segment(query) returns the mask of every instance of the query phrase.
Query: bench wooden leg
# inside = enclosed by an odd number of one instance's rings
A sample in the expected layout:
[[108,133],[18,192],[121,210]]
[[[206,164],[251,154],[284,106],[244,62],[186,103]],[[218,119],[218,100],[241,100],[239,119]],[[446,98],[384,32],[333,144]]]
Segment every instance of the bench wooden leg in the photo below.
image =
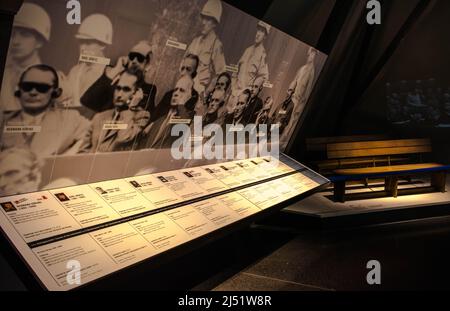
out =
[[431,186],[437,191],[442,192],[446,192],[446,172],[436,172],[432,174],[431,179]]
[[345,181],[341,181],[339,182],[335,182],[334,185],[334,197],[335,201],[344,203],[345,201],[345,193],[346,183]]
[[387,193],[395,198],[399,197],[398,196],[398,177],[392,176],[390,176],[385,178],[385,190]]

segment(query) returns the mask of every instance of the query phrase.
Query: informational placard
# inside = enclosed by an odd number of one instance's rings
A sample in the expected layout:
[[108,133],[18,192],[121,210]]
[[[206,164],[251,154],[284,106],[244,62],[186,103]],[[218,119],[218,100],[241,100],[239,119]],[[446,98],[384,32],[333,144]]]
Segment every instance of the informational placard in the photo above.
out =
[[314,190],[328,183],[326,179],[289,159],[281,161],[273,158],[257,158],[115,180],[0,198],[0,224],[3,232],[16,249],[42,285],[47,290],[70,290],[87,284],[107,275],[146,260],[171,249],[274,207],[287,200]]

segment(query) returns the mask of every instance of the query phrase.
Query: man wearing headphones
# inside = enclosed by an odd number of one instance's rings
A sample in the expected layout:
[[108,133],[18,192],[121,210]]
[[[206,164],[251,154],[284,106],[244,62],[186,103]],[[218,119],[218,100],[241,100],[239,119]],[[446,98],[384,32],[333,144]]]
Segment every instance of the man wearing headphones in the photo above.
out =
[[13,129],[5,133],[2,140],[2,150],[8,148],[15,147],[28,148],[39,157],[46,157],[54,155],[70,154],[74,154],[88,151],[88,146],[85,139],[89,126],[89,121],[82,117],[78,112],[54,107],[54,103],[61,95],[62,91],[59,85],[58,75],[54,68],[47,65],[40,64],[29,67],[21,76],[19,81],[18,88],[15,94],[19,101],[22,109],[14,114],[5,121],[5,125]]
[[114,87],[122,73],[128,70],[136,71],[140,71],[144,77],[142,85],[140,86],[144,93],[144,97],[139,105],[153,115],[155,107],[155,100],[157,89],[155,85],[149,83],[147,75],[149,70],[153,54],[153,47],[148,41],[141,41],[132,48],[127,56],[123,56],[118,59],[117,64],[113,67],[106,67],[102,76],[91,85],[80,99],[82,104],[95,112],[101,112],[113,108]]
[[91,152],[104,152],[127,151],[136,149],[137,139],[146,125],[148,124],[150,117],[150,113],[142,108],[140,104],[145,96],[141,87],[144,79],[141,70],[129,69],[122,73],[119,79],[115,85],[113,104],[114,108],[98,113],[94,116],[88,137],[90,144]]

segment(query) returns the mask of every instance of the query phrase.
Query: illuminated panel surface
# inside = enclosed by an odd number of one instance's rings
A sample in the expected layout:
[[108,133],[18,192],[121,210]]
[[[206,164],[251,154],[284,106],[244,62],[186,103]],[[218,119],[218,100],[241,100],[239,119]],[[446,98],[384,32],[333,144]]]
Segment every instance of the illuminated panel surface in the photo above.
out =
[[[49,290],[69,290],[148,259],[158,254],[279,205],[287,200],[307,194],[328,183],[326,179],[283,155],[282,160],[263,158],[245,160],[109,181],[9,197],[0,198],[0,223],[3,231],[43,286]],[[67,264],[72,261],[79,262],[81,270],[81,284],[74,284]]]

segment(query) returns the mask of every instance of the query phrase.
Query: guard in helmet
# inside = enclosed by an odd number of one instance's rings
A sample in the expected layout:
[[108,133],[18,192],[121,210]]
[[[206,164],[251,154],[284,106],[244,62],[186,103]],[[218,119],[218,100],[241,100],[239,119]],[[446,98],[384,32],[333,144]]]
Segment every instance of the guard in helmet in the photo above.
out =
[[[106,47],[112,44],[113,34],[113,27],[109,18],[101,14],[93,14],[85,18],[80,26],[78,32],[75,37],[79,40],[80,54],[99,57],[105,57],[104,51]],[[80,99],[91,86],[103,75],[106,65],[82,62],[80,62],[71,69],[68,76],[69,81],[72,88],[73,107],[82,107]],[[87,113],[82,109],[83,114]]]
[[317,55],[318,51],[311,47],[307,53],[307,60],[306,64],[299,69],[295,78],[290,85],[290,89],[294,90],[292,97],[292,101],[294,105],[292,116],[289,123],[285,130],[286,133],[290,133],[293,129],[295,124],[300,118],[308,100],[311,94],[315,77],[315,59]]
[[13,28],[7,61],[4,73],[0,97],[0,106],[6,115],[17,112],[21,110],[21,106],[14,94],[21,75],[25,70],[31,66],[42,63],[39,52],[42,47],[49,41],[51,32],[51,21],[47,12],[41,7],[35,4],[29,3],[24,3],[15,18]]
[[238,63],[238,70],[235,88],[240,91],[246,88],[250,88],[258,76],[263,76],[265,81],[269,81],[269,71],[266,59],[267,54],[264,45],[264,43],[271,30],[271,26],[261,21],[257,25],[257,26],[254,44],[247,48]]
[[218,37],[215,31],[221,20],[222,10],[222,5],[220,0],[208,0],[203,8],[201,13],[202,23],[202,27],[201,34],[193,40],[186,51],[186,55],[189,54],[197,55],[199,58],[198,74],[194,81],[195,85],[194,86],[199,93],[203,97],[206,90],[216,76],[225,71],[225,66],[226,66],[222,43]]

